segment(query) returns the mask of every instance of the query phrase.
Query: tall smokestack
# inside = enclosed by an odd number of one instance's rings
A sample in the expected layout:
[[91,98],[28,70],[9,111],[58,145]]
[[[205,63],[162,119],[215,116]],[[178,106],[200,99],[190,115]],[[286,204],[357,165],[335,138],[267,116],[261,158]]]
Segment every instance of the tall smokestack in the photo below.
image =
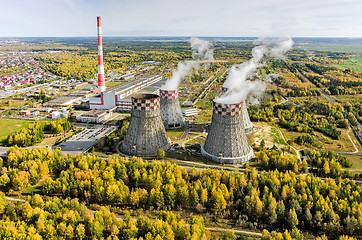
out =
[[132,98],[132,110],[130,123],[124,140],[121,146],[121,151],[128,155],[145,156],[156,156],[159,149],[166,150],[170,149],[170,139],[167,137],[165,128],[162,119],[160,109],[160,99],[158,95],[152,94],[143,94],[135,94]]
[[104,92],[106,90],[105,83],[104,69],[103,60],[103,55],[102,40],[101,21],[101,17],[98,16],[97,19],[97,26],[98,44],[98,93]]
[[182,127],[185,123],[185,120],[182,114],[181,108],[180,107],[178,95],[178,91],[176,90],[166,90],[160,89],[160,99],[161,97],[160,104],[162,116],[162,119],[164,123],[166,129],[170,129]]
[[232,104],[224,104],[214,101],[212,121],[208,135],[204,145],[201,148],[202,155],[207,159],[217,163],[240,164],[247,162],[254,157],[253,150],[249,144],[245,132],[242,114],[243,102]]

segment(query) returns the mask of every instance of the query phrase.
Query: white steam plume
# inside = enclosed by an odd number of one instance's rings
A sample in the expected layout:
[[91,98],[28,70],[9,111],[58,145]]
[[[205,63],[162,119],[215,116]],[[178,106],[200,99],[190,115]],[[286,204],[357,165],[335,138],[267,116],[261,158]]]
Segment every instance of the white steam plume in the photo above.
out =
[[190,40],[192,51],[193,49],[192,55],[193,59],[198,59],[211,60],[209,61],[214,60],[213,53],[214,52],[212,43],[208,41],[202,40],[201,39],[196,37],[192,37]]
[[266,82],[261,80],[252,81],[247,79],[258,67],[262,66],[261,61],[265,55],[277,58],[285,58],[284,54],[288,50],[292,48],[293,42],[291,38],[259,38],[255,43],[260,45],[252,48],[252,58],[248,62],[240,63],[242,64],[233,65],[229,71],[229,73],[223,87],[227,89],[219,98],[215,99],[216,102],[227,104],[233,104],[245,101],[249,94],[259,94],[264,91],[266,87]]
[[163,90],[177,90],[181,82],[181,80],[191,74],[193,70],[198,70],[201,63],[205,62],[214,61],[213,54],[213,46],[211,42],[207,41],[194,37],[193,36],[190,40],[192,51],[192,56],[194,60],[190,61],[180,62],[179,61],[177,69],[174,70],[171,78],[167,80],[165,84],[160,88]]

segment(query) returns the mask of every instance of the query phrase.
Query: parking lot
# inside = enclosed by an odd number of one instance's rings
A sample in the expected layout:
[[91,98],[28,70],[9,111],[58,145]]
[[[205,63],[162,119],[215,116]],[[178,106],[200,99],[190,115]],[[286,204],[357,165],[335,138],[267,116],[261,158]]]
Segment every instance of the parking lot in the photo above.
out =
[[116,129],[116,126],[95,125],[97,126],[89,127],[85,127],[84,130],[73,136],[65,142],[61,143],[59,146],[64,154],[70,153],[68,154],[73,155],[79,154],[90,148],[95,144],[97,140],[104,136],[106,136],[112,132]]

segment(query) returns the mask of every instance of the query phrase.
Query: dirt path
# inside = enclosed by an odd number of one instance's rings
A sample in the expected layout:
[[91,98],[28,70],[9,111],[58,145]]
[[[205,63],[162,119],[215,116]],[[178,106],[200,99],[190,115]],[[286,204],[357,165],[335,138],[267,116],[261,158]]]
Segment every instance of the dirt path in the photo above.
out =
[[353,145],[355,149],[355,151],[351,153],[358,153],[359,151],[359,150],[356,145],[353,141],[353,140],[350,135],[349,132],[348,130],[347,134],[349,139]]
[[41,186],[42,183],[49,177],[50,177],[50,174],[48,174],[45,176],[41,179],[40,179],[38,183],[33,186],[35,188]]
[[262,233],[254,232],[243,230],[233,229],[229,229],[213,227],[206,227],[204,228],[210,231],[221,231],[228,232],[241,233],[250,234],[248,235],[262,236]]
[[282,132],[279,128],[276,129],[279,131],[280,135],[283,139],[285,143],[287,143],[287,145],[295,151],[297,157],[301,162],[301,156],[300,158],[299,150],[298,150],[292,146],[288,144],[286,140],[283,133]]
[[23,199],[14,198],[6,196],[5,195],[5,199],[10,201],[25,202],[25,200]]

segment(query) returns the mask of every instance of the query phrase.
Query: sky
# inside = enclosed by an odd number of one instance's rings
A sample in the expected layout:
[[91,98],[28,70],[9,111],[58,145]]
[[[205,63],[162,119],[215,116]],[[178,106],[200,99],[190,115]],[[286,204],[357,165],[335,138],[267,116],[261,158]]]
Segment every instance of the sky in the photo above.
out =
[[0,5],[0,37],[89,37],[96,36],[96,17],[101,15],[103,36],[172,36],[237,37],[281,36],[304,37],[362,37],[362,0],[178,0],[56,0],[1,0]]

